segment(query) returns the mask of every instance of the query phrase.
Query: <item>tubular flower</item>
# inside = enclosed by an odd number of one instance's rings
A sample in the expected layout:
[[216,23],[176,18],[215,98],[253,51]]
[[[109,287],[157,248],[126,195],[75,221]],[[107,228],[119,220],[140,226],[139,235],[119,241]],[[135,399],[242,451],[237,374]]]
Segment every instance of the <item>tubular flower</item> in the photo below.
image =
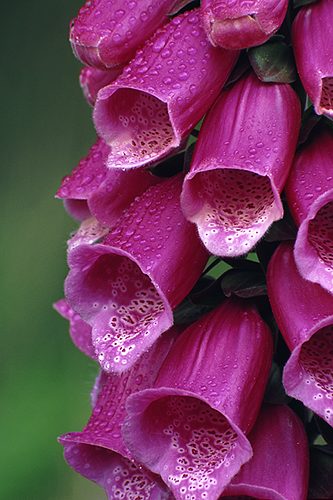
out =
[[242,49],[262,44],[266,41],[278,30],[282,23],[286,14],[288,5],[288,0],[252,0],[245,2],[241,0],[232,1],[210,0],[202,0],[202,5],[204,25],[208,38],[213,45],[222,47],[226,49]]
[[185,3],[178,0],[111,0],[88,0],[80,10],[77,17],[72,20],[70,30],[70,42],[75,56],[85,64],[101,69],[122,65],[130,60],[139,46],[155,32],[157,28],[167,21],[167,14],[176,9],[179,4]]
[[333,423],[333,297],[318,285],[303,279],[297,269],[294,258],[292,245],[287,243],[279,246],[270,262],[268,270],[268,293],[275,319],[282,334],[291,352],[291,355],[284,369],[283,382],[287,394],[301,401],[309,408],[326,420],[332,427]]
[[66,297],[75,311],[92,326],[93,343],[101,365],[107,371],[122,371],[130,368],[140,356],[173,322],[172,309],[182,301],[189,292],[199,277],[206,263],[208,256],[197,235],[194,226],[187,222],[182,213],[179,200],[183,176],[176,176],[148,189],[144,194],[137,198],[123,215],[118,224],[99,245],[81,244],[69,252],[68,259],[70,271],[65,284]]
[[69,321],[70,325],[70,335],[73,342],[76,347],[85,354],[93,359],[96,358],[93,345],[92,346],[91,331],[91,327],[87,323],[83,321],[80,317],[68,304],[65,299],[61,299],[54,304],[54,309],[62,316]]
[[233,479],[221,497],[235,498],[242,495],[252,498],[270,500],[307,500],[309,465],[309,458],[307,438],[302,422],[287,406],[266,406],[262,408],[254,428],[248,436],[253,449],[253,458],[243,466],[239,473]]
[[152,471],[159,474],[177,499],[216,499],[243,464],[251,458],[252,450],[246,435],[251,429],[259,411],[272,359],[272,343],[270,333],[253,306],[244,302],[228,300],[221,306],[187,328],[177,340],[162,366],[153,388],[138,392],[127,399],[128,416],[123,427],[123,437],[134,457]]
[[280,196],[291,165],[296,146],[300,124],[300,106],[297,96],[288,84],[266,84],[258,80],[253,73],[239,80],[230,90],[225,90],[208,114],[201,129],[189,172],[185,178],[182,196],[182,206],[185,216],[197,225],[201,239],[209,251],[216,255],[225,256],[236,256],[248,252],[258,241],[274,221],[283,217],[283,209]]
[[110,148],[100,138],[92,147],[87,156],[81,160],[79,164],[70,175],[64,178],[55,196],[64,200],[66,208],[70,215],[77,219],[82,220],[94,215],[102,224],[111,227],[116,223],[124,210],[133,200],[136,196],[141,194],[150,186],[160,181],[146,170],[134,171],[125,171],[107,168],[106,163]]
[[89,104],[94,107],[98,91],[102,88],[108,85],[116,79],[121,73],[123,68],[115,68],[108,70],[102,70],[95,68],[88,67],[84,67],[81,71],[79,80],[84,96]]
[[320,285],[333,294],[333,135],[329,128],[323,128],[314,134],[298,153],[286,185],[287,201],[294,219],[299,228],[295,246],[295,256],[297,267],[304,278]]
[[332,57],[333,35],[333,28],[332,24],[333,12],[333,4],[331,0],[321,0],[302,8],[297,15],[293,23],[292,32],[292,38],[295,57],[298,71],[303,85],[313,104],[317,114],[324,114],[333,119],[333,61]]
[[226,80],[238,56],[238,52],[234,52],[213,48],[205,37],[198,9],[178,16],[155,34],[136,55],[116,81],[99,92],[94,109],[94,121],[97,132],[111,148],[108,163],[109,167],[129,168],[137,167],[158,161],[180,145],[195,125],[199,121],[215,100]]
[[59,441],[64,447],[65,458],[71,467],[86,478],[96,482],[105,489],[109,499],[119,498],[130,499],[134,498],[162,500],[172,497],[158,476],[153,475],[133,460],[121,437],[121,429],[125,416],[125,402],[127,397],[135,392],[152,386],[156,378],[158,370],[173,342],[175,332],[172,331],[161,337],[155,345],[126,373],[121,375],[101,373],[93,390],[93,412],[87,425],[82,432],[69,433],[60,437]]

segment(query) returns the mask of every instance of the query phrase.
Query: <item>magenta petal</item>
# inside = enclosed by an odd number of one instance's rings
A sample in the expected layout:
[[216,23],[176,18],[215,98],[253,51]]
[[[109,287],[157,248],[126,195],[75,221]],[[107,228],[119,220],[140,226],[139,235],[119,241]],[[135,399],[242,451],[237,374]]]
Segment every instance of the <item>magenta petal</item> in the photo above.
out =
[[56,194],[56,197],[67,200],[87,200],[92,193],[99,187],[108,174],[108,170],[105,165],[109,152],[109,147],[100,138],[90,149],[88,155],[80,161],[77,167],[73,170],[71,174],[67,176],[63,179],[60,187]]
[[333,136],[330,130],[324,128],[316,132],[296,156],[286,187],[287,200],[292,214],[299,228],[295,248],[295,256],[297,267],[304,278],[320,285],[333,294]]
[[[174,332],[171,331],[159,339],[152,349],[142,357],[138,363],[128,372],[119,376],[115,374],[109,375],[102,373],[98,380],[98,388],[94,389],[96,401],[89,422],[82,432],[65,434],[59,440],[64,447],[65,457],[70,466],[85,477],[96,482],[105,488],[109,498],[119,498],[119,494],[124,494],[123,498],[156,498],[156,500],[163,498],[169,498],[169,494],[160,480],[134,462],[121,437],[121,427],[125,417],[125,401],[129,395],[139,390],[152,386],[156,378],[158,370],[174,340]],[[129,496],[134,493],[144,496]]]
[[293,254],[292,244],[281,244],[270,261],[267,278],[269,298],[277,324],[288,346],[292,352],[290,357],[284,369],[283,381],[287,394],[302,401],[309,408],[326,420],[333,427],[333,296],[327,292],[320,286],[302,278],[297,269]]
[[116,81],[99,92],[94,109],[94,120],[97,132],[112,147],[107,164],[111,167],[129,168],[136,167],[157,161],[179,146],[184,139],[213,103],[220,91],[238,57],[238,53],[213,48],[206,39],[198,10],[193,10],[177,17],[156,33],[136,55]]
[[196,233],[194,226],[185,220],[181,210],[179,199],[183,177],[177,176],[150,188],[142,195],[135,200],[119,221],[118,225],[107,237],[102,244],[92,245],[82,244],[69,252],[68,262],[71,269],[65,284],[66,296],[72,306],[92,327],[93,342],[102,367],[107,371],[122,371],[130,368],[137,359],[158,337],[173,324],[172,309],[182,301],[194,285],[204,268],[208,255]]
[[207,35],[209,39],[214,46],[220,46],[226,49],[241,49],[250,47],[261,44],[268,40],[280,27],[286,14],[288,5],[288,0],[257,0],[246,2],[239,0],[228,2],[222,2],[219,0],[202,0],[202,7],[204,24]]
[[53,305],[54,309],[62,316],[70,322],[70,335],[73,342],[76,347],[88,356],[94,359],[96,358],[94,348],[92,344],[91,331],[91,327],[87,323],[83,321],[80,317],[68,304],[65,299],[61,299]]
[[280,196],[291,165],[296,146],[300,124],[300,106],[297,96],[288,84],[268,84],[260,82],[253,73],[239,81],[229,90],[224,91],[207,116],[200,131],[190,170],[185,179],[181,200],[184,213],[189,220],[196,223],[201,238],[208,250],[215,255],[226,256],[237,256],[248,252],[261,238],[272,223],[283,216],[283,209]]
[[156,31],[156,29],[167,21],[167,14],[178,6],[180,0],[143,0],[137,1],[111,0],[89,0],[80,10],[77,17],[72,21],[70,31],[70,40],[75,56],[87,65],[103,69],[121,65],[129,61],[133,56],[137,48]]
[[128,417],[123,427],[124,440],[136,459],[154,472],[160,474],[177,499],[189,498],[194,499],[216,499],[240,468],[252,455],[251,447],[245,435],[253,426],[260,408],[272,358],[272,344],[270,332],[252,305],[244,302],[228,300],[222,306],[205,316],[185,330],[178,339],[168,355],[160,371],[154,387],[132,395],[127,402]]
[[317,114],[324,114],[333,119],[333,60],[332,56],[333,36],[333,28],[332,24],[333,12],[333,3],[329,0],[322,0],[303,7],[298,13],[293,23],[292,32],[293,47],[298,71],[303,85],[306,91],[314,105]]
[[119,67],[107,70],[101,70],[96,68],[86,67],[81,70],[80,75],[80,85],[82,89],[84,95],[88,103],[92,106],[94,106],[96,99],[98,91],[102,88],[108,85],[116,79],[121,73],[123,68]]
[[89,244],[95,243],[108,234],[109,230],[106,226],[103,226],[95,217],[90,217],[82,222],[78,230],[74,234],[67,242],[69,251],[78,246],[84,243]]
[[309,457],[307,437],[302,423],[296,415],[286,406],[267,406],[262,408],[254,428],[249,435],[249,439],[253,448],[253,458],[245,464],[224,492],[222,497],[244,495],[258,499],[273,500],[306,500],[308,491]]

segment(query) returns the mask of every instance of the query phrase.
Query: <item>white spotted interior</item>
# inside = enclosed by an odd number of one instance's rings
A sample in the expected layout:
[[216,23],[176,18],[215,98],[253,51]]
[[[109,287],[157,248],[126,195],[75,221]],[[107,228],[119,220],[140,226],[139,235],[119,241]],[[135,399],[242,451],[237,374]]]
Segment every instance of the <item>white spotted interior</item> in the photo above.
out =
[[233,169],[217,169],[196,174],[192,182],[192,196],[199,198],[202,207],[195,220],[198,224],[205,244],[209,248],[210,241],[215,241],[211,250],[218,254],[217,244],[222,254],[240,254],[245,253],[252,248],[275,219],[274,200],[274,195],[272,191],[270,180],[266,177],[248,171]]
[[328,408],[325,411],[325,419],[330,420],[333,415],[333,408],[332,404],[333,400],[333,326],[331,325],[322,329],[313,335],[308,342],[304,343],[301,350],[299,361],[307,376],[306,383],[313,392],[313,400],[326,400]]
[[110,362],[123,365],[127,365],[127,358],[135,349],[138,336],[149,336],[151,328],[155,327],[165,311],[162,299],[156,290],[149,277],[142,272],[137,264],[126,257],[115,255],[102,255],[91,267],[84,282],[87,294],[91,293],[92,310],[99,312],[94,326],[104,334],[93,339],[101,366],[108,371],[110,367]]
[[218,475],[229,468],[237,453],[237,435],[223,415],[218,412],[202,401],[192,397],[170,396],[153,402],[146,411],[145,418],[148,430],[154,428],[154,452],[164,464],[165,475],[162,474],[163,479],[177,490],[184,500],[214,499],[219,486]]
[[322,90],[321,94],[320,107],[325,110],[328,111],[333,111],[333,77],[327,77],[322,79]]
[[137,164],[149,161],[168,150],[175,140],[173,129],[166,104],[155,97],[146,93],[130,89],[120,89],[111,96],[107,103],[107,115],[104,119],[104,128],[109,131],[110,139],[107,141],[112,150],[108,162],[120,167],[124,164]]
[[330,202],[321,208],[314,219],[310,221],[308,232],[308,240],[316,250],[320,258],[329,266],[333,268],[333,202]]

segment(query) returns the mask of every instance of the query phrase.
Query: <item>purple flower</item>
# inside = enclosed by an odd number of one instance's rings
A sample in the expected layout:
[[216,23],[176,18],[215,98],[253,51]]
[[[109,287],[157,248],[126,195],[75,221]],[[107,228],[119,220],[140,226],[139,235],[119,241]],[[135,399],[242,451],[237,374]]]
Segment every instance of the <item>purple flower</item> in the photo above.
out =
[[212,499],[218,497],[243,464],[251,458],[252,450],[246,435],[253,426],[260,408],[272,358],[272,344],[270,332],[253,306],[246,302],[227,300],[222,306],[203,317],[185,330],[177,340],[162,366],[153,388],[142,391],[128,398],[127,405],[128,416],[123,427],[123,437],[134,457],[152,471],[160,475],[177,499],[189,498],[194,499]]
[[84,244],[79,245],[69,252],[68,259],[70,271],[65,283],[66,298],[75,311],[92,326],[93,343],[103,369],[107,371],[122,371],[130,368],[143,352],[147,350],[162,332],[166,331],[173,323],[172,309],[180,303],[189,292],[199,277],[207,261],[208,255],[196,233],[195,227],[186,220],[182,213],[179,200],[183,177],[177,176],[150,188],[133,202],[120,219],[117,225],[101,243],[96,245]]
[[111,148],[108,163],[109,167],[131,168],[158,161],[179,146],[213,103],[220,91],[238,57],[238,52],[221,50],[212,47],[206,38],[198,10],[193,10],[177,17],[160,30],[137,52],[135,57],[124,70],[122,74],[116,81],[99,92],[94,109],[94,120],[97,132]]
[[289,207],[296,223],[299,227],[295,247],[295,256],[297,267],[304,278],[313,282],[318,283],[333,294],[333,135],[329,128],[322,128],[315,131],[310,139],[297,154],[286,185],[286,194]]
[[91,327],[87,323],[83,321],[80,317],[68,304],[65,299],[61,299],[53,305],[54,309],[62,316],[69,321],[70,325],[70,335],[73,342],[76,347],[85,354],[93,359],[96,358],[93,345],[92,346],[91,331]]
[[297,96],[288,84],[267,84],[258,80],[253,73],[237,82],[232,88],[225,91],[208,114],[200,131],[190,170],[185,179],[182,195],[182,207],[187,218],[197,225],[201,239],[212,254],[223,256],[235,256],[247,253],[264,234],[271,224],[283,216],[283,209],[280,196],[291,165],[296,146],[300,124],[300,106]]
[[307,500],[309,465],[309,457],[307,437],[302,423],[292,410],[285,406],[277,406],[264,405],[254,427],[248,437],[253,449],[253,458],[244,465],[223,493],[222,497],[234,498],[240,496],[253,497],[257,499],[286,500]]
[[333,12],[333,4],[331,0],[321,0],[302,8],[297,15],[293,23],[292,32],[292,38],[295,57],[298,71],[303,85],[313,104],[317,114],[324,114],[333,119],[333,60],[332,56],[333,36],[333,28],[332,24]]
[[220,46],[226,49],[241,49],[261,44],[268,40],[280,27],[286,14],[288,5],[288,0],[251,0],[245,2],[241,0],[232,1],[210,0],[202,0],[203,19],[206,32],[209,39],[214,46]]
[[64,447],[65,459],[72,468],[85,477],[96,482],[105,489],[108,498],[129,498],[164,500],[172,497],[158,476],[152,474],[134,461],[122,439],[121,428],[126,415],[125,410],[126,397],[135,392],[152,386],[156,378],[158,371],[174,340],[175,332],[171,331],[161,337],[151,349],[133,366],[131,370],[122,375],[101,373],[93,390],[93,411],[88,423],[82,432],[76,432],[63,435],[58,439]]
[[329,424],[333,426],[333,370],[333,296],[318,285],[303,279],[297,269],[294,258],[292,244],[284,243],[278,247],[269,264],[267,277],[269,298],[276,322],[291,352],[291,355],[284,369],[283,382],[287,394],[301,401],[309,408],[326,420]]
[[66,208],[70,215],[77,219],[82,220],[94,215],[102,225],[111,227],[116,223],[123,212],[133,200],[137,196],[141,194],[150,186],[159,182],[159,178],[150,174],[150,172],[143,170],[122,171],[121,169],[107,169],[106,163],[110,148],[100,138],[92,147],[86,157],[82,159],[72,173],[64,178],[58,191],[56,197],[64,199]]
[[80,85],[82,89],[84,95],[88,103],[92,106],[94,106],[96,99],[98,91],[102,88],[108,85],[116,79],[121,73],[123,69],[122,67],[119,67],[107,70],[102,70],[95,68],[88,67],[84,67],[80,73]]
[[70,30],[70,40],[75,56],[85,64],[101,69],[122,65],[130,60],[139,46],[154,33],[156,29],[167,21],[167,15],[179,5],[187,2],[176,0],[111,0],[88,0],[80,10],[77,17],[72,20]]

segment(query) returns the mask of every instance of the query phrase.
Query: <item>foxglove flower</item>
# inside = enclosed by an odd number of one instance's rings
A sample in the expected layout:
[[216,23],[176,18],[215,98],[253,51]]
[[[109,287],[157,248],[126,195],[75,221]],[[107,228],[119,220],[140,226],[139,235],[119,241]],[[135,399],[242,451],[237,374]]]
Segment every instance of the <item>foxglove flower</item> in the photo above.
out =
[[136,167],[157,161],[179,146],[213,103],[225,82],[238,56],[238,52],[221,50],[212,47],[206,39],[198,9],[178,16],[155,34],[136,55],[116,81],[99,92],[94,109],[94,120],[97,132],[111,148],[107,166],[125,168]]
[[333,12],[333,4],[331,0],[321,0],[301,8],[293,23],[292,32],[292,38],[295,57],[298,71],[303,85],[313,104],[317,114],[324,114],[333,119],[333,60],[332,56],[333,36],[333,28],[332,24]]
[[300,124],[300,106],[297,96],[288,84],[265,84],[258,80],[253,73],[239,80],[230,90],[225,90],[208,114],[201,129],[189,172],[185,178],[182,196],[182,205],[185,216],[197,225],[201,239],[212,254],[223,256],[236,256],[248,252],[258,241],[274,221],[283,217],[283,210],[280,195],[287,177],[295,150]]
[[56,197],[64,199],[66,208],[70,215],[77,219],[82,220],[94,215],[101,224],[111,227],[116,223],[124,210],[133,200],[136,196],[141,194],[150,186],[159,182],[159,178],[152,175],[147,171],[125,171],[107,168],[106,163],[110,148],[100,138],[92,147],[87,156],[81,160],[79,164],[70,175],[64,178],[58,191]]
[[250,47],[261,44],[268,40],[280,27],[286,14],[288,5],[288,0],[253,0],[245,2],[241,0],[232,1],[210,0],[202,0],[203,19],[206,32],[209,39],[214,46],[220,46],[226,49],[241,49]]
[[182,301],[189,292],[199,277],[207,261],[208,255],[196,233],[194,226],[186,221],[182,213],[179,199],[183,177],[177,176],[152,187],[135,200],[120,220],[118,224],[100,244],[93,245],[85,243],[77,246],[69,252],[68,259],[70,271],[65,284],[66,297],[73,309],[92,326],[93,343],[103,369],[107,371],[122,371],[131,367],[141,354],[149,348],[162,332],[166,331],[173,324],[172,309]]
[[248,437],[253,449],[253,458],[243,466],[239,473],[234,478],[221,497],[235,498],[242,495],[252,498],[270,500],[306,500],[308,483],[309,467],[309,458],[307,437],[302,423],[294,413],[286,406],[266,406],[262,408],[254,428]]
[[203,317],[185,330],[177,340],[162,366],[153,388],[138,392],[129,397],[127,403],[128,416],[123,427],[123,437],[134,457],[152,471],[160,475],[177,499],[213,499],[217,498],[243,464],[251,458],[252,450],[246,435],[253,426],[259,411],[272,359],[272,344],[270,332],[253,306],[245,302],[227,300],[222,306]]
[[85,354],[93,359],[96,359],[94,348],[92,344],[91,331],[91,327],[87,323],[83,321],[80,317],[68,304],[65,299],[62,299],[57,302],[54,305],[55,310],[62,316],[69,321],[70,325],[70,335],[73,342],[75,346]]
[[88,67],[84,67],[80,73],[80,85],[82,89],[84,96],[89,104],[94,107],[98,91],[102,88],[108,85],[116,79],[121,73],[123,68],[121,67],[114,68],[107,70],[102,70],[95,68]]
[[137,48],[156,31],[156,29],[167,21],[167,15],[181,6],[187,3],[183,0],[125,0],[88,0],[80,10],[77,17],[72,20],[70,30],[70,42],[75,56],[87,65],[102,69],[110,68],[124,64],[132,58]]
[[285,243],[277,249],[270,262],[267,275],[269,300],[278,326],[291,352],[291,355],[284,369],[283,382],[287,394],[301,401],[309,408],[326,420],[333,427],[333,296],[318,285],[303,279],[297,269],[294,258],[292,245]]
[[136,498],[162,500],[172,497],[160,479],[143,468],[133,460],[121,437],[121,427],[126,416],[125,407],[126,398],[132,393],[152,386],[156,378],[158,371],[174,340],[175,332],[171,331],[161,337],[153,347],[125,374],[120,375],[102,373],[99,377],[93,391],[93,399],[94,407],[89,422],[82,432],[76,432],[63,435],[59,440],[64,447],[65,458],[70,466],[86,478],[96,482],[105,489],[108,498]]
[[299,228],[295,248],[295,256],[297,267],[304,278],[313,282],[318,283],[333,294],[333,134],[329,128],[321,128],[314,131],[310,139],[297,154],[286,185],[286,193],[288,204],[294,219]]

